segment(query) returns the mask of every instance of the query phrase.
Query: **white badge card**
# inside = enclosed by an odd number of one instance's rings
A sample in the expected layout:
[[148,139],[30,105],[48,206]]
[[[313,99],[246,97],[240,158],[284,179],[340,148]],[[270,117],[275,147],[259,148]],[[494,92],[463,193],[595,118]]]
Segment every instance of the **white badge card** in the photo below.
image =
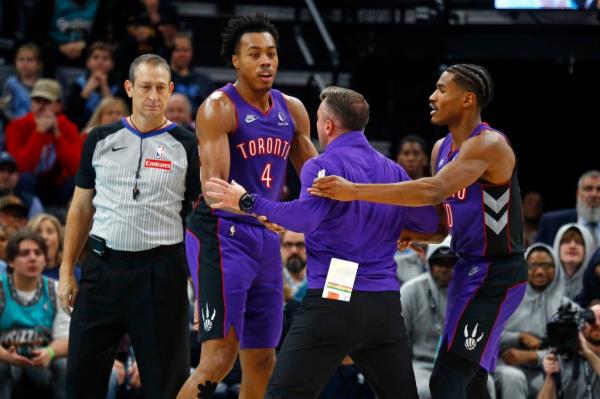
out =
[[328,299],[344,301],[348,302],[350,300],[359,263],[357,263],[335,258],[332,258],[330,264],[323,292],[322,297]]

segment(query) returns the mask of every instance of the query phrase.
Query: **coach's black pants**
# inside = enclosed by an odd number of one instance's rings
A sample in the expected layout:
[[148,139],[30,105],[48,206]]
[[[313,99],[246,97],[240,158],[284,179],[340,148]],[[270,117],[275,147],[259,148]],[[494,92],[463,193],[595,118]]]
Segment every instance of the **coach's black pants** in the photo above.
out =
[[143,397],[147,399],[173,399],[189,375],[189,349],[187,283],[187,269],[183,244],[171,245],[140,252],[111,251],[104,257],[88,256],[82,266],[82,276],[70,326],[67,380],[67,396],[71,399],[105,398],[117,347],[123,335],[129,333],[140,373]]
[[274,372],[269,384],[267,397],[274,399],[311,399],[316,397],[330,379],[345,356],[350,355],[380,399],[418,398],[405,327],[401,311],[400,295],[397,291],[389,292],[353,292],[350,302],[335,301],[321,298],[321,290],[308,290],[279,353]]

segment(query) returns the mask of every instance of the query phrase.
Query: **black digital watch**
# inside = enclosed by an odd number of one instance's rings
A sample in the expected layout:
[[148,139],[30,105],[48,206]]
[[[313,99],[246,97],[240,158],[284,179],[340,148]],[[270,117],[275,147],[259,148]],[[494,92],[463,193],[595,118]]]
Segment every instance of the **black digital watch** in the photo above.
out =
[[253,207],[255,203],[255,196],[246,192],[240,197],[239,204],[238,204],[241,211],[248,213]]

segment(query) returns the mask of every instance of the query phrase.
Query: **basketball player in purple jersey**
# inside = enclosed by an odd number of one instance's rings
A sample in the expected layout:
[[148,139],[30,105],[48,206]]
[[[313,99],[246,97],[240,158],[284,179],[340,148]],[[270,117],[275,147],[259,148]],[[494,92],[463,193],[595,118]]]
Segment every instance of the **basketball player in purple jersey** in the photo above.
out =
[[[218,383],[231,371],[239,351],[242,372],[240,399],[262,399],[275,362],[275,348],[281,336],[283,307],[283,280],[278,236],[253,217],[232,209],[214,211],[210,209],[211,198],[203,195],[188,219],[186,238],[187,257],[197,296],[200,337],[202,343],[200,364],[178,394],[178,399],[211,398]],[[305,108],[301,102],[272,88],[278,65],[278,31],[263,14],[231,18],[223,35],[222,54],[236,69],[237,81],[212,93],[199,109],[196,123],[200,149],[202,184],[212,177],[236,181],[272,200],[279,200],[285,181],[288,158],[299,174],[304,162],[318,153],[310,140],[310,122]]]
[[515,155],[505,136],[481,121],[481,111],[492,99],[493,87],[490,75],[483,67],[470,64],[460,64],[449,67],[439,78],[435,92],[430,97],[432,124],[448,126],[450,133],[436,143],[432,151],[432,177],[393,184],[354,184],[334,175],[316,179],[309,193],[343,201],[359,200],[407,206],[418,206],[443,203],[452,237],[452,247],[459,256],[448,291],[448,305],[444,331],[430,382],[432,398],[489,398],[486,388],[487,373],[494,371],[499,349],[499,338],[506,321],[519,305],[526,291],[527,273],[523,253],[523,223]]

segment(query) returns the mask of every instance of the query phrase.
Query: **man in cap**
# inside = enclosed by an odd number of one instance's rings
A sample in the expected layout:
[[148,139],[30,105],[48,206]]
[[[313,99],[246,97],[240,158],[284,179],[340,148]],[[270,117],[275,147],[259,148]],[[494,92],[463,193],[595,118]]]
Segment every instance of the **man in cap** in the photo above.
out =
[[59,84],[56,80],[48,79],[39,79],[35,84],[31,93],[31,111],[22,117],[11,121],[6,128],[6,143],[8,151],[15,159],[19,170],[22,174],[23,185],[38,193],[45,205],[65,206],[72,194],[74,187],[74,177],[78,169],[81,150],[81,140],[76,125],[61,113],[61,89]]
[[2,225],[6,231],[7,236],[11,236],[13,233],[26,226],[28,220],[27,217],[27,209],[21,200],[16,195],[8,195],[0,198],[0,225]]
[[27,212],[27,218],[29,219],[44,211],[44,209],[40,199],[32,193],[25,190],[18,186],[19,176],[18,167],[15,159],[7,152],[3,150],[0,154],[0,198],[10,195],[15,195],[22,201],[26,208]]

